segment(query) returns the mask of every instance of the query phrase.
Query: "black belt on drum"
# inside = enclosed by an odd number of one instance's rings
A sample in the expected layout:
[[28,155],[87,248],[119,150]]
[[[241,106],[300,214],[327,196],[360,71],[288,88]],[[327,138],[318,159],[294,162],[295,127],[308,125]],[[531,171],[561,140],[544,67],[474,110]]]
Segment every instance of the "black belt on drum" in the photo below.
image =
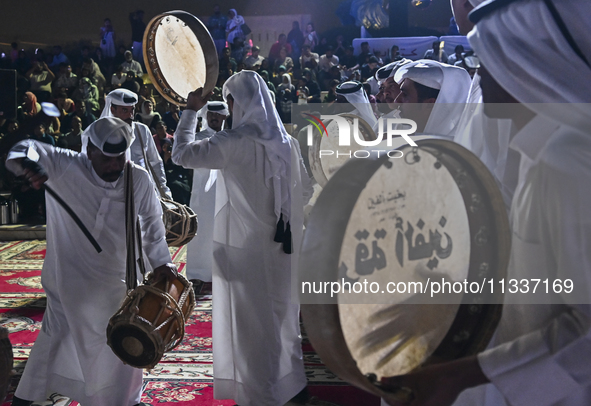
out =
[[[143,255],[141,232],[141,228],[139,220],[135,213],[132,165],[129,161],[125,163],[124,178],[125,204],[126,250],[127,248],[126,265],[126,285],[129,292],[137,287],[137,273],[136,266],[138,266],[145,280],[145,267]],[[136,245],[138,252],[138,258],[136,264]]]

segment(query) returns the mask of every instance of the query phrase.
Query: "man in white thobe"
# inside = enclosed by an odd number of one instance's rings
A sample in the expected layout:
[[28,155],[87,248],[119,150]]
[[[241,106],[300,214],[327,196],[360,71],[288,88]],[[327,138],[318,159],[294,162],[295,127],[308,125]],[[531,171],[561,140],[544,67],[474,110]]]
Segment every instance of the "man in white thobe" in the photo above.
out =
[[[406,58],[390,63],[382,67],[376,72],[375,77],[378,81],[380,89],[380,97],[384,103],[379,106],[387,105],[387,111],[379,119],[373,127],[374,132],[379,136],[383,135],[379,133],[379,121],[387,120],[389,118],[396,119],[400,118],[399,103],[395,102],[400,92],[400,85],[394,80],[394,76],[400,67],[413,62]],[[386,130],[382,123],[382,133]],[[380,107],[381,112],[385,110]]]
[[526,0],[507,4],[488,2],[475,9],[472,15],[477,25],[468,38],[482,62],[480,72],[484,102],[514,101],[505,113],[524,107],[530,113],[512,117],[512,121],[520,129],[509,146],[521,154],[518,184],[511,205],[512,249],[507,278],[523,279],[546,278],[551,282],[573,279],[573,296],[561,292],[554,296],[542,294],[534,301],[523,303],[518,295],[507,295],[501,320],[488,349],[477,356],[423,369],[415,373],[390,380],[388,384],[412,387],[417,395],[416,405],[446,405],[503,406],[507,405],[578,406],[591,404],[591,368],[588,361],[591,350],[591,197],[590,135],[591,115],[588,103],[591,99],[591,45],[585,33],[591,22],[591,4],[585,0],[539,1]]
[[[173,201],[172,194],[166,183],[166,174],[162,160],[157,150],[149,127],[142,123],[133,121],[135,105],[138,103],[138,96],[132,91],[125,89],[117,89],[110,92],[105,98],[105,106],[100,117],[116,117],[126,122],[131,128],[134,135],[134,140],[130,148],[131,160],[138,165],[146,169],[150,176],[156,189],[167,198]],[[81,147],[84,151],[85,144]]]
[[[102,252],[98,253],[65,210],[47,194],[47,252],[42,271],[42,284],[47,296],[47,306],[41,330],[32,350],[15,395],[14,405],[29,405],[34,401],[44,401],[50,393],[57,392],[73,399],[86,406],[122,405],[129,406],[141,404],[142,370],[125,365],[107,346],[106,331],[110,317],[118,310],[126,294],[126,247],[124,181],[122,173],[126,159],[125,154],[134,138],[129,126],[117,118],[103,118],[90,125],[84,133],[87,147],[83,154],[30,140],[21,141],[9,152],[6,166],[17,175],[23,175],[38,189],[44,182],[68,203],[102,248]],[[136,212],[143,232],[143,249],[149,263],[156,273],[176,273],[167,247],[161,215],[161,209],[148,176],[144,170],[133,164],[133,174]],[[37,169],[22,169],[32,162]]]
[[196,126],[197,111],[206,104],[200,89],[190,94],[188,103],[175,134],[172,161],[185,167],[219,169],[216,190],[216,211],[214,237],[213,299],[213,319],[214,397],[218,399],[234,399],[240,406],[282,406],[306,387],[300,339],[298,303],[292,301],[291,282],[292,258],[299,252],[303,223],[303,207],[312,192],[308,189],[305,197],[301,181],[307,177],[296,140],[286,133],[275,108],[265,82],[254,71],[242,71],[230,77],[224,85],[223,94],[233,116],[233,129],[219,132],[207,139],[195,141],[194,130]]
[[[190,206],[197,215],[199,226],[198,234],[187,244],[187,256],[186,273],[196,289],[204,282],[212,282],[213,254],[213,243],[216,187],[214,177],[210,176],[212,170],[200,168],[193,170],[193,180],[191,193]],[[207,139],[223,129],[225,121],[229,114],[227,104],[222,102],[208,102],[198,114],[203,117],[204,128],[194,136],[196,141]]]
[[[509,144],[517,130],[512,124],[511,120],[491,118],[484,114],[482,91],[480,84],[481,78],[477,70],[473,77],[469,95],[460,120],[453,133],[454,141],[465,147],[478,156],[494,176],[503,196],[507,209],[509,210],[517,182],[520,153],[509,148]],[[452,10],[461,35],[467,35],[475,25],[468,18],[469,12],[485,1],[483,0],[451,0]]]
[[419,133],[449,137],[453,130],[457,125],[461,116],[470,87],[471,79],[465,69],[431,60],[420,60],[404,65],[395,72],[394,79],[400,86],[400,93],[395,101],[401,104],[401,114],[403,118],[413,119],[417,124]]

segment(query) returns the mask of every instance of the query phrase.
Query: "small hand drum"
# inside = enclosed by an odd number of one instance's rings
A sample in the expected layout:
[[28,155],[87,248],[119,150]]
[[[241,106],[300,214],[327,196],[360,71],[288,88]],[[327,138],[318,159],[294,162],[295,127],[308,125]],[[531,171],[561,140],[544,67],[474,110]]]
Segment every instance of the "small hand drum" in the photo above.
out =
[[195,298],[191,283],[180,274],[172,283],[165,279],[154,280],[150,278],[145,284],[138,287],[128,294],[118,312],[110,319],[107,331],[108,344],[116,355],[125,363],[134,367],[151,369],[160,361],[164,353],[175,348],[183,340],[185,323],[189,318],[195,306]]
[[[367,294],[340,292],[331,304],[302,304],[301,311],[310,341],[326,365],[342,379],[388,400],[409,401],[408,393],[403,391],[395,394],[385,392],[376,383],[380,378],[404,374],[424,365],[451,360],[478,353],[486,347],[500,318],[502,297],[476,295],[449,295],[439,304],[431,304],[409,287],[421,283],[426,287],[430,281],[458,281],[479,282],[504,278],[510,251],[510,232],[505,206],[494,179],[477,157],[459,145],[442,139],[415,139],[418,147],[405,145],[396,149],[399,153],[364,159],[351,159],[337,171],[323,189],[310,216],[303,241],[300,265],[300,281],[366,283],[380,288]],[[304,296],[301,303],[320,303],[313,295]],[[387,291],[388,282],[394,282],[398,289],[396,294]]]
[[180,247],[191,241],[197,233],[198,225],[198,221],[197,216],[189,206],[167,199],[161,198],[160,200],[163,213],[163,220],[166,231],[166,241],[168,246]]
[[158,92],[168,101],[177,105],[186,106],[188,93],[202,86],[204,95],[210,93],[216,85],[219,69],[217,52],[211,35],[203,23],[193,15],[184,11],[170,11],[154,17],[148,24],[144,34],[143,47],[144,59],[150,79]]
[[[363,119],[353,114],[338,114],[349,122],[351,129],[351,146],[339,146],[339,127],[335,120],[325,120],[323,123],[326,128],[326,134],[322,134],[315,130],[313,131],[314,136],[313,143],[308,150],[310,166],[312,174],[320,186],[324,187],[328,181],[339,168],[352,157],[354,152],[363,148],[353,141],[354,120],[358,120],[359,135],[366,141],[371,141],[376,139],[376,135],[373,131],[371,126]],[[320,155],[322,151],[331,151],[335,154],[326,155]]]

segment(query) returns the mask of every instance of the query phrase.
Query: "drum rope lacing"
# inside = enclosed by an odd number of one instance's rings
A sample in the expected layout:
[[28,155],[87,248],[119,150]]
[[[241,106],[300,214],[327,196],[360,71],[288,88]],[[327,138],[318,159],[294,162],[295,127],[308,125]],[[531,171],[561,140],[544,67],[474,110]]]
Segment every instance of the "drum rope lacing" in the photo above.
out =
[[[147,158],[145,150],[145,145],[140,133],[136,134],[140,141],[145,165],[159,193],[159,198],[163,212],[163,220],[166,230],[166,241],[169,246],[181,246],[187,243],[196,235],[197,227],[192,228],[192,222],[196,220],[197,216],[191,208],[168,198],[161,185],[158,181],[154,170]],[[174,227],[180,225],[181,233],[175,232]],[[171,220],[175,217],[179,218],[177,221]]]

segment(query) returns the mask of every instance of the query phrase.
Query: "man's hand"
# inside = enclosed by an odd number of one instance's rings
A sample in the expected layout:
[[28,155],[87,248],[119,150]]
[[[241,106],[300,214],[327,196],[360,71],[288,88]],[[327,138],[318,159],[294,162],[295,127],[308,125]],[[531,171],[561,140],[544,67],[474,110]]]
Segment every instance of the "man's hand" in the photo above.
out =
[[165,278],[171,281],[175,280],[178,276],[177,268],[175,264],[171,263],[168,263],[155,268],[153,272],[156,280]]
[[407,388],[413,391],[413,400],[408,403],[402,403],[392,398],[385,399],[392,406],[448,406],[452,404],[463,390],[489,382],[488,378],[484,375],[478,363],[476,356],[472,356],[454,361],[424,367],[407,375],[385,378],[381,382],[381,388],[387,391],[395,392],[397,388]]
[[203,93],[203,88],[199,88],[194,91],[189,93],[187,101],[186,110],[198,111],[206,105],[213,93],[210,93],[204,96]]
[[38,163],[27,158],[26,158],[21,161],[21,164],[24,170],[24,176],[30,183],[33,188],[38,190],[42,188],[43,184],[48,180],[48,176],[43,169]]

